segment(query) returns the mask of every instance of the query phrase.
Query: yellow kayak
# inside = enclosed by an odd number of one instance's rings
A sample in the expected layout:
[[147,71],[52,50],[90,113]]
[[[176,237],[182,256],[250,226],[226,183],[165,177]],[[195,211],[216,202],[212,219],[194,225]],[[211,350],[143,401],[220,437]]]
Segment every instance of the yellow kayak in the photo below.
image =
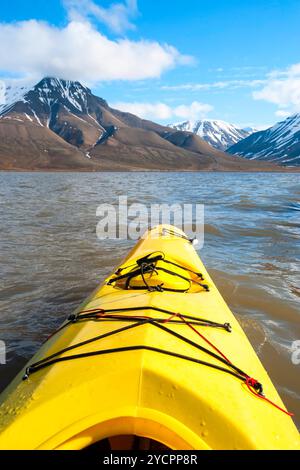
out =
[[191,242],[180,230],[170,226],[158,226],[144,235],[120,267],[90,296],[43,346],[0,397],[0,449],[83,449],[94,446],[100,449],[124,450],[137,449],[151,450],[160,449],[300,449],[299,433],[265,370],[236,319],[224,301],[199,258]]

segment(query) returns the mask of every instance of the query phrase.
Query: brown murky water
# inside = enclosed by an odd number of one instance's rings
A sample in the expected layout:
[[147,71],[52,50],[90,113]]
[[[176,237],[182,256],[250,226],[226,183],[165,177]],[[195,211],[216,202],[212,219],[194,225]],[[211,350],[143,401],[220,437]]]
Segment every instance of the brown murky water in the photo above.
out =
[[41,343],[120,261],[134,242],[130,241],[98,241],[96,235],[96,207],[103,202],[116,204],[119,195],[128,195],[129,202],[158,203],[205,203],[205,244],[200,253],[224,297],[237,316],[289,409],[296,414],[295,420],[300,428],[300,365],[293,365],[291,358],[293,341],[300,340],[300,288],[299,277],[300,195],[299,174],[181,174],[177,173],[99,174],[60,174],[0,173],[0,339],[6,342],[8,363],[0,366],[0,390],[4,387],[37,349]]

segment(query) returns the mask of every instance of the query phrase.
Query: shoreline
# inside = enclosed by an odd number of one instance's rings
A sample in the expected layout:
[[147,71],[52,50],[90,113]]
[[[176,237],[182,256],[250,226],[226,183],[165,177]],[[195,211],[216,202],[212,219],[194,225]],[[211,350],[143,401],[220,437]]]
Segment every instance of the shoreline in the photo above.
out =
[[114,169],[106,170],[93,170],[63,169],[0,169],[0,173],[79,173],[77,174],[84,173],[94,174],[99,173],[227,173],[244,173],[248,174],[261,173],[275,174],[288,173],[300,173],[300,167],[288,168],[273,169],[241,170],[215,170],[209,169],[197,170],[171,169],[173,170],[153,169],[143,169],[113,170]]

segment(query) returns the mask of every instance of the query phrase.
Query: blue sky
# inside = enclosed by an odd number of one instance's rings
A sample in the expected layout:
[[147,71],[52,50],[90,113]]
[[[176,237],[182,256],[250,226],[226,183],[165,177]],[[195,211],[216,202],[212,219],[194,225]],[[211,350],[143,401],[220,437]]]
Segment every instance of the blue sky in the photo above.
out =
[[241,126],[268,126],[290,114],[300,110],[300,26],[300,0],[212,0],[162,0],[158,2],[145,0],[51,0],[51,7],[43,0],[3,0],[1,4],[0,47],[1,77],[26,77],[32,80],[51,74],[58,74],[66,78],[77,79],[89,84],[95,93],[104,98],[111,104],[163,123],[174,122],[205,117],[225,120]]

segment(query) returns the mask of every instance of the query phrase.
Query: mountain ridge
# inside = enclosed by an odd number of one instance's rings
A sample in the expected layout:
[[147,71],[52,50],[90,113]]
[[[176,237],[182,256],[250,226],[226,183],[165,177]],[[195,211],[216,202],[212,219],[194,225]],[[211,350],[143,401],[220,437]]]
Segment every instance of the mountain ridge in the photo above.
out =
[[246,171],[280,171],[276,166],[261,163],[255,164],[239,157],[234,157],[212,148],[201,138],[188,132],[180,131],[140,118],[134,115],[111,108],[105,100],[94,95],[89,88],[79,82],[64,80],[53,77],[46,77],[28,90],[24,94],[0,109],[0,170],[48,170],[58,171],[62,170],[89,171],[126,171],[157,170],[176,171]]
[[249,129],[242,129],[222,120],[212,119],[201,119],[203,120],[190,121],[186,121],[169,126],[177,130],[190,132],[200,137],[212,146],[218,150],[225,151],[234,144],[247,137],[253,132]]
[[271,162],[287,166],[300,166],[300,113],[295,113],[284,120],[278,123],[266,130],[254,133],[242,141],[232,146],[228,149],[228,153],[246,158],[253,161],[260,161]]

